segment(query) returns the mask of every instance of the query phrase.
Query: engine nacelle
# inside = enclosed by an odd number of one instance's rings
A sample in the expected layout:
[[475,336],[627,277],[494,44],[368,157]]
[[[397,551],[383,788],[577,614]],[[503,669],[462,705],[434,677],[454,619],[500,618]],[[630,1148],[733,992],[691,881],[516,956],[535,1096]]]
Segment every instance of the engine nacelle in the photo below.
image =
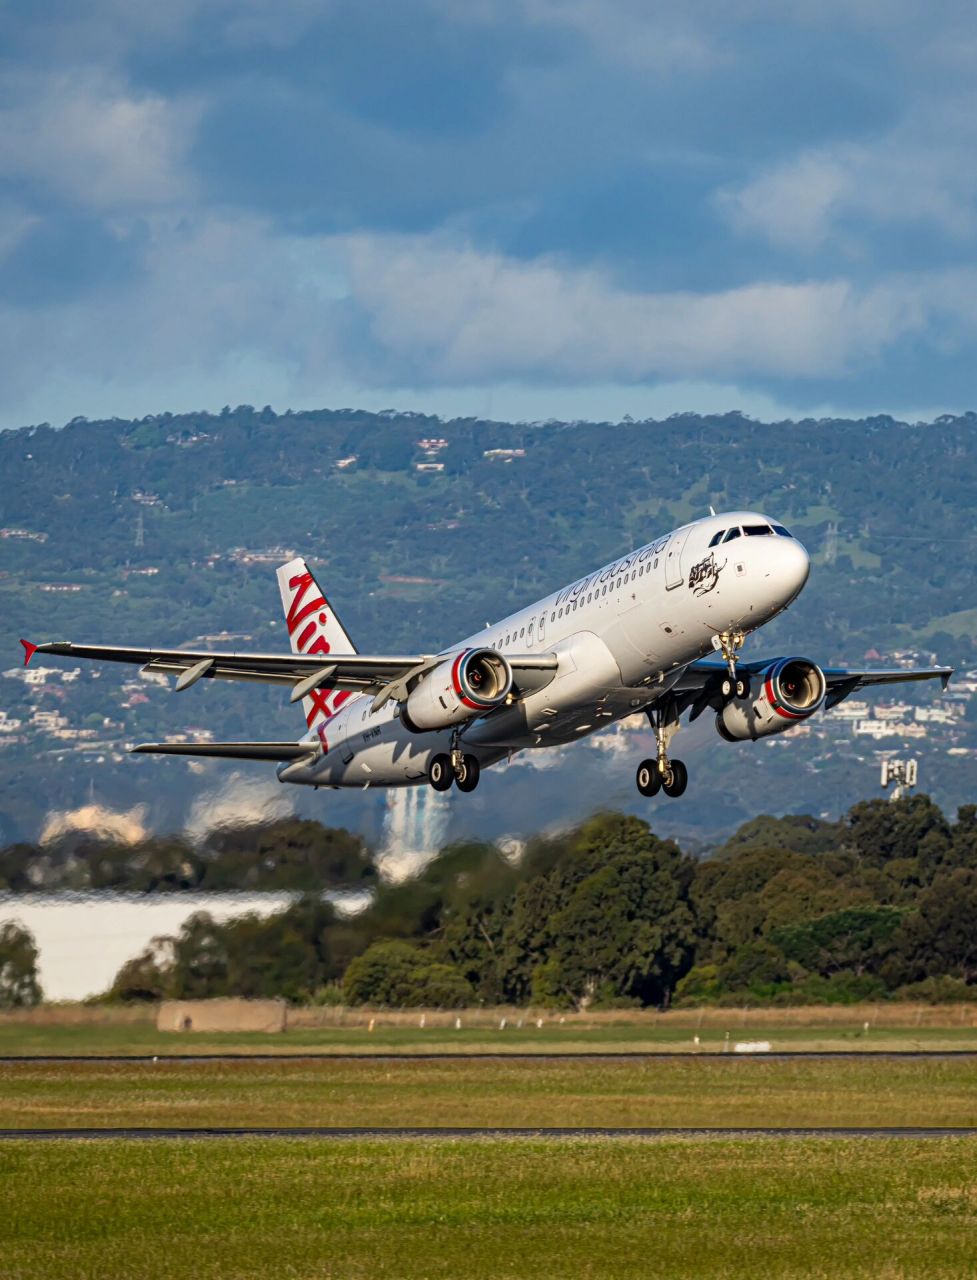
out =
[[422,732],[449,728],[486,713],[503,704],[512,687],[512,671],[506,658],[491,648],[465,650],[441,663],[420,680],[401,707],[400,718],[411,732]]
[[[717,732],[728,741],[752,740],[785,731],[808,718],[823,706],[827,689],[824,673],[816,664],[805,658],[781,658],[753,677],[754,685],[750,697],[732,701],[719,712],[716,719]],[[757,680],[763,681],[759,690],[754,686]]]

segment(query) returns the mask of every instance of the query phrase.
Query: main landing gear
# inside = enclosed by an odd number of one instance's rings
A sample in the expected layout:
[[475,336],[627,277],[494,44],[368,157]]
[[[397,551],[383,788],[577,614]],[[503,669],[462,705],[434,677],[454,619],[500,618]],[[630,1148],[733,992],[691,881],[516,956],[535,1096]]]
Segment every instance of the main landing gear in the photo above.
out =
[[657,756],[655,760],[645,759],[638,767],[636,777],[637,788],[642,795],[651,797],[662,791],[671,798],[677,798],[685,792],[688,784],[688,771],[683,761],[668,758],[668,747],[680,724],[674,699],[668,698],[661,705],[649,709],[647,713],[657,738]]
[[744,699],[750,697],[750,682],[748,674],[742,675],[738,672],[737,661],[737,652],[745,642],[745,633],[741,631],[726,631],[715,636],[713,642],[715,646],[721,653],[727,665],[727,674],[722,683],[721,690],[724,701],[727,703],[735,699]]
[[435,791],[444,792],[449,790],[455,783],[459,790],[467,793],[476,790],[480,776],[480,767],[477,758],[472,755],[463,753],[456,735],[452,739],[451,753],[439,753],[432,758],[429,768],[428,781]]

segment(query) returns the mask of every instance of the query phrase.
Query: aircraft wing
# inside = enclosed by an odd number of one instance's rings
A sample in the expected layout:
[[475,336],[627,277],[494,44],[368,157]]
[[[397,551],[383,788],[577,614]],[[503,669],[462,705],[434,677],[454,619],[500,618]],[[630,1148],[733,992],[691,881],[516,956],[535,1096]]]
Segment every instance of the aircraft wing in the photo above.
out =
[[937,667],[931,668],[872,670],[857,670],[833,668],[825,668],[824,673],[827,685],[826,710],[836,705],[857,689],[869,686],[900,683],[934,679],[940,679],[945,690],[953,672],[953,668]]
[[[292,701],[296,701],[318,687],[381,694],[395,686],[416,679],[446,659],[450,655],[280,654],[261,654],[120,647],[53,642],[36,645],[22,639],[27,665],[35,653],[69,658],[135,664],[150,672],[177,674],[176,689],[183,690],[202,678],[266,682],[293,686]],[[555,654],[505,655],[515,673],[554,670],[559,663]]]
[[[909,669],[869,669],[823,668],[827,689],[825,708],[830,709],[858,689],[869,686],[937,679],[946,687],[954,669],[947,667]],[[689,695],[686,704],[697,701],[713,687],[717,687],[726,674],[726,664],[717,658],[707,658],[691,663],[675,686],[675,690]],[[761,659],[750,661],[739,660],[738,669],[745,672],[759,673],[777,659]]]

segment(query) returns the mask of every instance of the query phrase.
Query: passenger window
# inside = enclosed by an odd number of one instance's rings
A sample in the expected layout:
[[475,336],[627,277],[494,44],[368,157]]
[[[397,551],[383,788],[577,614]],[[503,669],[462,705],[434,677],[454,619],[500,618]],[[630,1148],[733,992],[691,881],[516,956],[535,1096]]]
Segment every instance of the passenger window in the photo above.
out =
[[658,564],[658,558],[654,559],[654,563],[653,567],[657,570]]
[[745,526],[743,531],[746,536],[771,536],[772,532],[769,526],[765,525],[755,525],[751,526]]
[[773,527],[775,534],[783,537],[792,538],[793,536],[784,526],[775,524]]
[[525,633],[525,627],[524,627],[520,629],[520,638],[524,637]]
[[732,528],[725,535],[723,542],[727,543],[741,536],[741,530],[738,528]]
[[551,615],[551,622],[554,622],[556,618],[556,612],[552,610]]
[[708,545],[710,547],[718,545],[722,541],[724,532],[722,529],[713,536]]

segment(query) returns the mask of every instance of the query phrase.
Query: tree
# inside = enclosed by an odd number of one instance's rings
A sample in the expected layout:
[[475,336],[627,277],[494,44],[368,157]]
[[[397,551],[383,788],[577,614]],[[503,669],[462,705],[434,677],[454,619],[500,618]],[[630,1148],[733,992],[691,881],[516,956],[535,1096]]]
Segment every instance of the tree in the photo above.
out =
[[159,1001],[168,994],[171,980],[172,949],[168,939],[154,938],[141,954],[124,963],[118,972],[108,993],[109,999],[130,1003]]
[[748,992],[759,997],[770,993],[770,988],[789,981],[790,973],[786,959],[780,950],[766,941],[754,941],[741,946],[719,969],[717,976],[719,991]]
[[932,976],[947,975],[960,978],[969,983],[977,982],[977,870],[961,868],[937,877],[920,898],[917,910],[907,915],[893,938],[893,957],[884,974],[893,986],[903,982],[918,982]]
[[37,972],[38,951],[32,934],[17,921],[6,921],[0,928],[0,1008],[6,1009],[32,1007],[42,1002],[42,994]]
[[193,913],[184,923],[179,934],[173,941],[172,990],[176,998],[202,998],[228,994],[227,983],[228,960],[226,930],[219,925],[207,911]]
[[349,964],[343,983],[344,995],[348,1004],[366,1004],[393,1007],[462,1007],[472,1001],[474,994],[470,985],[458,971],[451,966],[432,961],[429,955],[405,942],[389,941],[374,944]]
[[880,867],[892,859],[917,859],[928,881],[936,870],[950,860],[951,848],[951,834],[949,825],[941,810],[927,795],[912,795],[893,802],[882,800],[867,801],[854,805],[847,818],[848,839],[858,859],[867,866]]
[[772,932],[769,940],[789,960],[801,965],[804,969],[826,977],[843,970],[852,971],[856,976],[879,971],[892,949],[891,941],[905,913],[892,907],[850,908],[800,922]]
[[625,850],[581,882],[553,924],[557,940],[554,953],[565,987],[578,1001],[600,993],[604,997],[635,999],[644,1004],[667,1004],[678,979],[691,967],[695,934],[694,919],[687,900],[689,876],[683,857],[674,846],[656,839],[642,822],[643,832],[628,828],[618,846]]

